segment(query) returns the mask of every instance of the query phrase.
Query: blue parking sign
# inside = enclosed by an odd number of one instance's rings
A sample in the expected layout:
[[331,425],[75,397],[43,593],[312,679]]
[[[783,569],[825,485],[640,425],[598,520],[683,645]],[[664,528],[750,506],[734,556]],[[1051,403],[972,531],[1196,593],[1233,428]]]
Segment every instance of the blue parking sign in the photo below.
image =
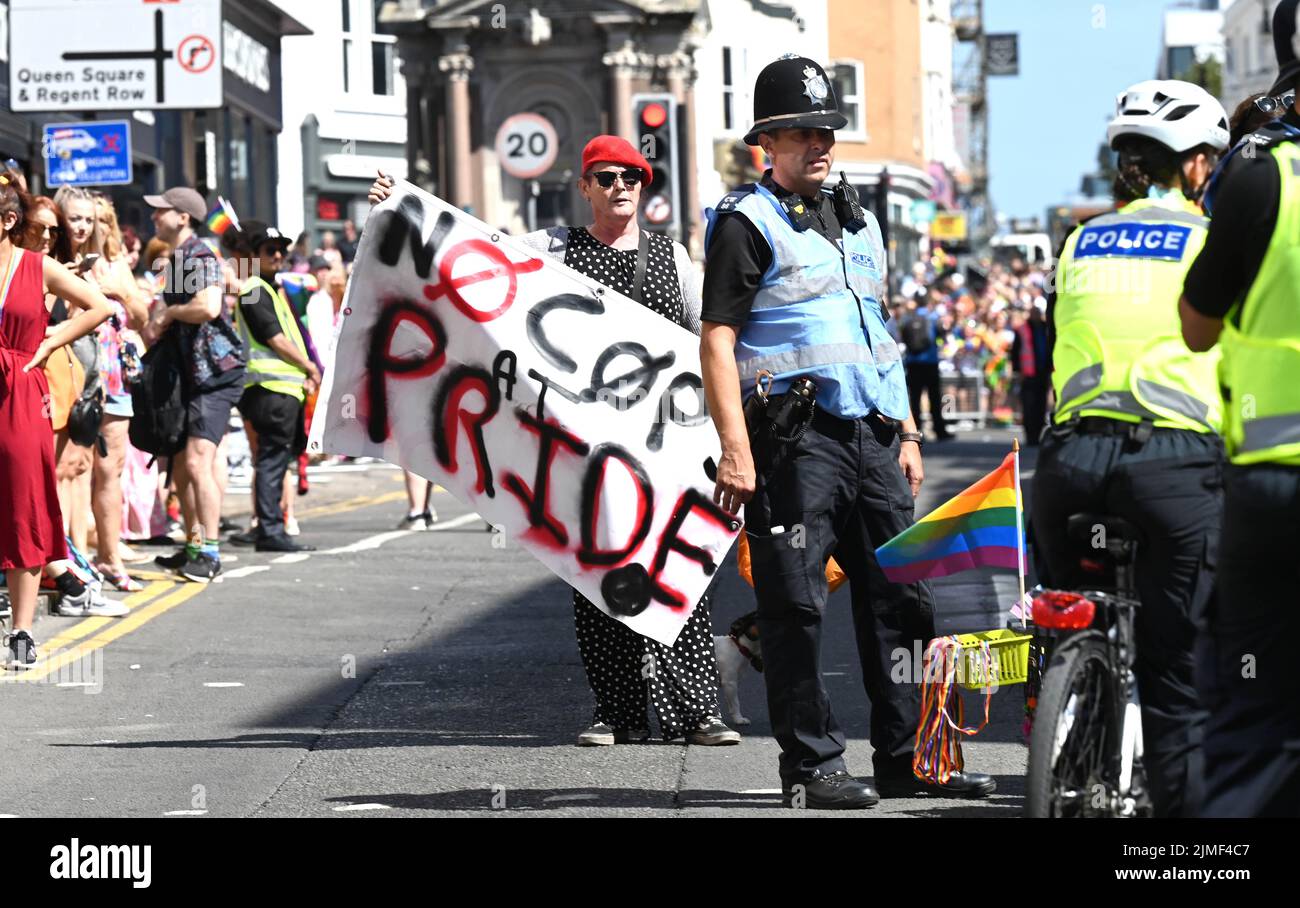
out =
[[133,181],[129,120],[45,124],[42,146],[46,164],[46,183],[50,186],[70,185],[87,186],[129,184]]

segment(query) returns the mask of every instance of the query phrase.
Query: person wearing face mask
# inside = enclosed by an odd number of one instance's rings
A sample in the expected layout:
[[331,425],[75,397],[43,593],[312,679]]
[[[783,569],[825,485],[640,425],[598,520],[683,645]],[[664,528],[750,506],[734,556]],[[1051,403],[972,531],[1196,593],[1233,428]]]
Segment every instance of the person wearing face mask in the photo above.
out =
[[1035,542],[1055,586],[1077,589],[1088,583],[1065,531],[1069,516],[1090,511],[1122,518],[1141,531],[1134,574],[1142,606],[1136,613],[1136,673],[1142,709],[1146,783],[1157,816],[1195,816],[1204,797],[1202,742],[1207,716],[1197,689],[1197,648],[1214,587],[1213,561],[1220,521],[1224,407],[1217,375],[1219,351],[1193,354],[1181,337],[1178,303],[1186,274],[1206,241],[1208,222],[1195,203],[1229,137],[1227,117],[1220,103],[1196,84],[1168,80],[1137,83],[1121,93],[1106,135],[1118,158],[1114,192],[1118,210],[1088,220],[1066,237],[1048,303],[1056,407],[1051,428],[1042,441],[1030,499]]
[[[786,806],[822,809],[860,809],[874,806],[880,797],[905,797],[923,791],[943,796],[984,797],[997,787],[988,775],[961,770],[939,785],[916,779],[911,766],[920,710],[920,686],[891,679],[892,652],[920,650],[934,635],[933,599],[927,583],[894,584],[883,575],[874,550],[913,524],[913,499],[923,480],[921,437],[911,410],[899,348],[886,329],[886,254],[878,224],[843,178],[833,192],[824,187],[832,172],[835,131],[847,125],[824,69],[810,58],[788,54],[760,71],[754,94],[754,123],[744,141],[761,146],[773,165],[758,184],[733,189],[709,213],[701,354],[704,386],[722,447],[714,499],[733,515],[744,505],[772,729],[781,749],[779,771]],[[870,701],[875,787],[849,774],[843,756],[847,739],[831,710],[819,663],[822,620],[828,594],[825,567],[832,554],[848,575],[863,678]]]
[[287,535],[281,503],[284,482],[290,461],[305,449],[304,400],[318,388],[322,377],[284,292],[275,284],[275,276],[283,267],[292,240],[264,222],[248,220],[238,230],[231,228],[222,235],[222,246],[230,253],[240,274],[250,275],[241,287],[234,319],[247,354],[244,391],[239,403],[240,414],[255,433],[254,458],[254,485],[257,526],[240,541],[253,543],[258,551],[289,552],[312,551],[314,547],[298,543]]

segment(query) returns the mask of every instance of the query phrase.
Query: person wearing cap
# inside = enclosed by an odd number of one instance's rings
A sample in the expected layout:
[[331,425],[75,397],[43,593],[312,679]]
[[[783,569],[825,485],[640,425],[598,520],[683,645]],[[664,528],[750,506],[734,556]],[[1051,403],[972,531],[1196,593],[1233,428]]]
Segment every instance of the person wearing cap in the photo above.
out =
[[[923,480],[919,433],[911,411],[898,347],[886,329],[886,256],[878,223],[843,180],[833,195],[823,187],[831,173],[836,130],[847,125],[824,69],[810,58],[788,55],[762,69],[754,92],[754,124],[744,141],[762,147],[773,165],[759,183],[730,191],[709,214],[701,353],[705,391],[722,446],[714,499],[732,514],[744,507],[763,648],[769,715],[781,752],[779,767],[785,803],[795,808],[858,809],[873,806],[880,796],[906,796],[922,790],[967,797],[984,797],[997,787],[988,775],[959,771],[941,786],[916,780],[911,767],[920,706],[920,686],[890,679],[893,652],[919,652],[934,634],[933,600],[927,584],[891,584],[880,569],[873,551],[913,523],[913,499]],[[849,775],[843,756],[846,736],[833,715],[818,664],[822,621],[828,593],[824,567],[832,554],[849,576],[860,660],[870,701],[876,787]],[[761,373],[769,375],[768,402],[786,401],[794,382],[815,384],[815,414],[789,433],[789,443],[751,445],[746,418],[741,399],[753,394]]]
[[[1114,194],[1118,209],[1085,222],[1066,237],[1048,303],[1056,407],[1049,432],[1042,441],[1030,499],[1036,548],[1054,585],[1087,590],[1097,583],[1092,532],[1084,549],[1066,530],[1072,515],[1094,513],[1128,521],[1139,533],[1134,574],[1141,607],[1136,613],[1136,674],[1145,746],[1144,773],[1135,773],[1134,805],[1151,804],[1157,816],[1197,816],[1203,799],[1202,737],[1207,717],[1197,685],[1197,648],[1214,584],[1213,556],[1222,503],[1217,488],[1223,460],[1223,404],[1216,375],[1219,354],[1192,355],[1181,339],[1176,306],[1185,275],[1205,240],[1207,222],[1195,202],[1228,138],[1227,115],[1218,101],[1200,86],[1170,79],[1133,84],[1119,95],[1106,137],[1117,158]],[[1056,805],[1067,814],[1078,804]]]
[[295,542],[287,533],[281,503],[289,461],[305,450],[304,401],[319,385],[321,374],[286,295],[274,281],[292,241],[264,221],[246,220],[239,229],[230,228],[222,235],[222,244],[235,260],[240,274],[244,276],[235,312],[235,322],[248,356],[239,411],[256,438],[254,449],[254,492],[257,528],[231,538],[232,542],[255,545],[258,551],[287,552],[312,551],[313,547]]
[[[1300,539],[1300,316],[1295,293],[1300,283],[1300,140],[1287,134],[1257,148],[1254,156],[1238,155],[1220,185],[1205,244],[1186,276],[1180,308],[1183,337],[1192,350],[1222,349],[1220,374],[1225,400],[1225,439],[1229,461],[1225,473],[1216,601],[1210,615],[1207,698],[1210,715],[1205,735],[1206,799],[1203,816],[1300,816],[1300,676],[1295,665],[1294,640],[1299,639]],[[1300,70],[1296,56],[1298,1],[1283,0],[1274,11],[1272,31],[1280,72],[1268,95],[1294,93]],[[1293,107],[1283,120],[1300,127],[1300,111]]]
[[183,367],[182,384],[186,405],[185,446],[171,459],[189,540],[184,548],[170,556],[159,556],[155,561],[194,582],[208,583],[221,572],[219,538],[223,492],[214,472],[218,448],[225,435],[231,410],[242,395],[245,360],[243,345],[223,304],[221,265],[211,246],[195,230],[205,219],[207,207],[201,194],[188,187],[171,187],[162,194],[143,197],[154,210],[152,217],[157,236],[175,250],[161,295],[165,305],[156,310],[147,332],[164,342],[177,343]]
[[[665,646],[642,636],[608,615],[575,590],[574,605],[578,647],[597,704],[590,727],[578,735],[579,746],[598,746],[646,740],[649,736],[648,700],[653,703],[664,740],[685,737],[688,743],[708,746],[738,744],[741,737],[718,716],[718,677],[707,596],[701,599],[673,646]],[[630,143],[619,136],[603,135],[592,138],[583,149],[577,187],[591,207],[591,223],[584,227],[555,226],[523,235],[520,239],[526,245],[631,298],[669,320],[698,334],[699,293],[696,270],[683,246],[666,236],[640,229],[637,218],[641,189],[651,175],[651,163]],[[372,204],[386,199],[394,182],[382,174],[370,190]]]

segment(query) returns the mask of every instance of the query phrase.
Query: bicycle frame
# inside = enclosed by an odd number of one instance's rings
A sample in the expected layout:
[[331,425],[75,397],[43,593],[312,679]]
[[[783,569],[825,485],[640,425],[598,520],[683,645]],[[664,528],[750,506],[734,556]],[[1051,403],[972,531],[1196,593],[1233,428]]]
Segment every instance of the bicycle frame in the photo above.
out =
[[[1135,775],[1144,755],[1140,702],[1133,668],[1136,658],[1135,611],[1140,602],[1135,597],[1119,593],[1094,590],[1081,593],[1097,605],[1093,622],[1089,628],[1070,631],[1038,627],[1034,633],[1047,645],[1045,661],[1049,665],[1055,648],[1082,635],[1090,635],[1104,641],[1110,680],[1110,695],[1120,719],[1118,752],[1110,755],[1108,777],[1114,781],[1114,789],[1107,792],[1106,812],[1123,817],[1135,817],[1149,807],[1144,785],[1135,784]],[[1122,590],[1130,589],[1131,568],[1127,568],[1128,577],[1119,576],[1118,588]]]

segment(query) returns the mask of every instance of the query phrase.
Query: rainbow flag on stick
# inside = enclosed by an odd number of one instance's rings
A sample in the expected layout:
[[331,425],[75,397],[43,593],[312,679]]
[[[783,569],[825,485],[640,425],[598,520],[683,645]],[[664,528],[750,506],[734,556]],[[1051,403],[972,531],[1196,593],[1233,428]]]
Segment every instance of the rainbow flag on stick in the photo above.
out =
[[908,583],[943,576],[978,567],[1002,567],[1018,569],[1023,577],[1023,540],[1017,445],[998,468],[877,549],[876,556],[885,576],[894,583]]
[[234,226],[237,230],[242,228],[232,206],[222,197],[218,195],[217,202],[207,215],[206,222],[209,229],[217,235],[223,234],[229,227]]

